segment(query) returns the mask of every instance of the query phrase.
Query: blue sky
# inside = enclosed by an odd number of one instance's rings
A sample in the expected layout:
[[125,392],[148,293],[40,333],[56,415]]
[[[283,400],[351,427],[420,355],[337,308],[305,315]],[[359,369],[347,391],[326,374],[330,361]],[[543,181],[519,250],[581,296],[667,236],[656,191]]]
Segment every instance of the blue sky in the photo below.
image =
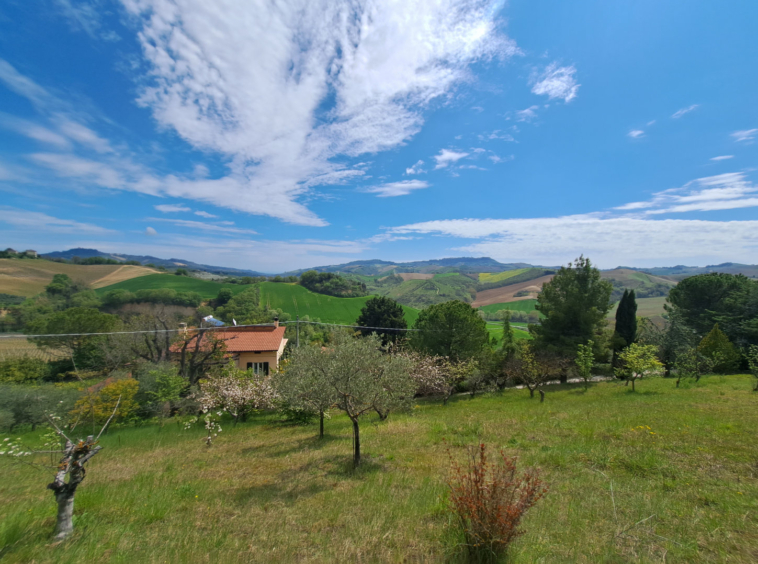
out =
[[567,262],[582,253],[602,267],[758,262],[758,35],[756,2],[657,1],[569,2],[452,0],[351,2],[332,0],[206,2],[202,0],[6,0],[0,7],[0,246],[50,251],[79,246],[274,272],[360,259],[419,260],[449,256],[489,256],[502,261],[552,265]]

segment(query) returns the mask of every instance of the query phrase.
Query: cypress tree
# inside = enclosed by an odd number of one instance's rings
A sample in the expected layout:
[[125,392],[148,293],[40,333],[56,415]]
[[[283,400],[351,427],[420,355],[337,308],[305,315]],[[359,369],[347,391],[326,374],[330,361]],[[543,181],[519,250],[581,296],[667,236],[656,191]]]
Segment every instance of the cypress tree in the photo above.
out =
[[637,310],[636,297],[634,290],[625,290],[616,312],[616,316],[615,333],[625,342],[622,348],[630,345],[636,340],[637,328],[637,318],[636,314]]

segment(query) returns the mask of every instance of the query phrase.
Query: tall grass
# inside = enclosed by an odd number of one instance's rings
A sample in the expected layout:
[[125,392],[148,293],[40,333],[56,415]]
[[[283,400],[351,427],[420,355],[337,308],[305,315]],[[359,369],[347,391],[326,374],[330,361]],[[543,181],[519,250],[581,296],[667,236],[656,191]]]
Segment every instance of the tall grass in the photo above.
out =
[[[94,562],[455,562],[461,557],[455,546],[459,538],[447,508],[445,441],[461,457],[467,445],[483,442],[519,457],[520,465],[539,468],[551,491],[521,522],[525,534],[512,544],[509,563],[553,562],[754,562],[758,553],[758,447],[755,440],[758,414],[750,376],[710,376],[675,389],[673,380],[655,379],[641,381],[636,394],[613,382],[593,384],[585,393],[582,385],[548,386],[544,405],[521,389],[472,399],[456,397],[446,406],[424,400],[410,414],[392,414],[385,423],[369,418],[362,428],[365,463],[357,472],[351,470],[350,421],[338,414],[326,422],[326,439],[318,440],[315,426],[284,425],[277,414],[261,414],[234,428],[229,424],[211,448],[204,447],[202,428],[184,432],[179,425],[114,428],[101,441],[105,449],[90,462],[87,478],[77,494],[75,535],[63,545],[50,545],[55,513],[52,495],[45,488],[51,474],[0,460],[0,557],[4,562],[67,563]],[[33,434],[21,437],[33,444]]]

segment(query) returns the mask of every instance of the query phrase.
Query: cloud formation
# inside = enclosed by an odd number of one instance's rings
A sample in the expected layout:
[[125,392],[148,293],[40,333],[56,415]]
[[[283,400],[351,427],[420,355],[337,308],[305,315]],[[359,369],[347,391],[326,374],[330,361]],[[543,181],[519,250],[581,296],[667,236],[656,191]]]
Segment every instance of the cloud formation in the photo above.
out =
[[443,95],[468,77],[468,65],[475,61],[516,54],[516,44],[496,30],[494,19],[500,3],[482,0],[443,0],[437,2],[386,0],[365,4],[342,0],[298,0],[272,8],[269,4],[242,0],[220,3],[197,0],[123,0],[123,4],[140,26],[139,40],[151,72],[138,102],[150,109],[160,125],[173,129],[196,149],[216,152],[228,160],[230,172],[225,178],[206,182],[195,181],[184,187],[188,194],[202,193],[209,202],[211,192],[225,191],[224,206],[253,213],[266,213],[291,223],[322,226],[326,223],[296,200],[316,186],[342,183],[364,174],[364,170],[347,165],[345,159],[396,147],[417,132],[423,124],[422,112],[429,102]]
[[533,85],[531,92],[538,95],[546,95],[551,99],[562,99],[567,103],[574,99],[577,95],[580,84],[577,83],[575,77],[576,69],[573,65],[569,66],[560,67],[554,62],[547,66],[543,72],[533,75],[531,81]]
[[375,194],[379,197],[392,197],[408,195],[413,191],[429,187],[429,182],[418,180],[406,180],[404,181],[393,182],[371,187],[364,190],[366,192]]
[[730,134],[733,139],[737,142],[744,142],[753,140],[758,132],[758,129],[751,129],[745,130],[736,131]]
[[700,106],[697,104],[693,104],[688,107],[680,109],[671,116],[674,119],[678,119],[685,115],[686,114],[698,108]]
[[631,130],[627,135],[633,139],[637,139],[643,137],[646,133],[642,130]]
[[159,205],[155,205],[154,208],[159,211],[164,213],[168,213],[187,212],[191,211],[191,208],[178,204],[163,204]]
[[446,149],[442,149],[439,154],[438,154],[433,157],[436,162],[435,170],[445,168],[451,164],[453,164],[469,155],[469,153],[463,152],[458,152]]
[[115,233],[115,231],[91,224],[58,218],[39,212],[30,211],[8,206],[0,206],[0,223],[7,224],[18,230],[26,230],[43,233],[76,234],[94,235]]
[[710,160],[715,161],[721,161],[731,159],[735,156],[733,155],[720,155],[722,156],[717,156],[710,159]]
[[423,160],[420,160],[413,165],[412,167],[406,168],[405,173],[407,175],[412,175],[425,173],[428,172],[421,167],[425,164]]

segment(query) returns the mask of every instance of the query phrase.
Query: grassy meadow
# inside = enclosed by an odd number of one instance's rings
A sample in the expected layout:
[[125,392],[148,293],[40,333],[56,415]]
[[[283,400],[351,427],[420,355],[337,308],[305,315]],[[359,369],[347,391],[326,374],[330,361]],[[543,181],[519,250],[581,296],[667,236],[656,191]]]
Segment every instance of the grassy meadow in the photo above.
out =
[[279,415],[263,414],[234,428],[229,422],[211,448],[204,447],[201,430],[182,431],[179,425],[115,428],[102,438],[103,451],[88,464],[88,474],[76,497],[75,535],[63,544],[50,543],[56,513],[53,497],[45,488],[52,475],[2,459],[0,557],[4,562],[67,563],[92,562],[461,562],[460,538],[446,509],[447,442],[456,458],[464,456],[464,447],[481,441],[519,457],[521,465],[539,467],[550,490],[523,522],[524,535],[513,545],[509,562],[645,562],[755,562],[758,558],[758,447],[755,440],[758,412],[749,376],[711,376],[676,389],[672,380],[641,380],[636,393],[615,382],[595,383],[585,392],[581,385],[548,386],[543,405],[522,389],[472,398],[457,396],[446,407],[435,401],[423,401],[409,414],[393,414],[383,423],[372,415],[361,424],[365,463],[357,472],[351,469],[351,430],[348,419],[336,413],[326,424],[327,437],[319,442],[316,425],[297,426],[281,423]]
[[98,289],[97,293],[101,295],[111,290],[122,289],[134,292],[143,289],[173,289],[179,292],[198,292],[204,299],[216,298],[220,289],[228,288],[236,294],[250,287],[248,285],[230,284],[225,284],[218,282],[171,274],[152,274],[147,276],[127,280]]
[[[300,285],[268,282],[262,282],[261,286],[261,304],[280,309],[292,315],[293,319],[297,315],[303,316],[308,315],[311,319],[317,318],[326,323],[353,324],[360,314],[361,310],[370,296],[351,298],[339,298],[311,292]],[[406,320],[410,326],[415,322],[418,316],[418,310],[403,305]]]
[[[495,339],[494,346],[498,347],[502,345],[503,335],[503,326],[502,322],[487,322],[487,328],[489,335]],[[516,341],[521,340],[531,340],[532,338],[527,329],[525,324],[520,324],[518,325],[512,324],[512,328],[514,332],[514,337]]]
[[538,301],[535,299],[527,299],[510,302],[493,304],[479,307],[481,308],[478,308],[486,312],[491,313],[507,309],[513,311],[520,311],[528,313],[535,310],[535,306]]

